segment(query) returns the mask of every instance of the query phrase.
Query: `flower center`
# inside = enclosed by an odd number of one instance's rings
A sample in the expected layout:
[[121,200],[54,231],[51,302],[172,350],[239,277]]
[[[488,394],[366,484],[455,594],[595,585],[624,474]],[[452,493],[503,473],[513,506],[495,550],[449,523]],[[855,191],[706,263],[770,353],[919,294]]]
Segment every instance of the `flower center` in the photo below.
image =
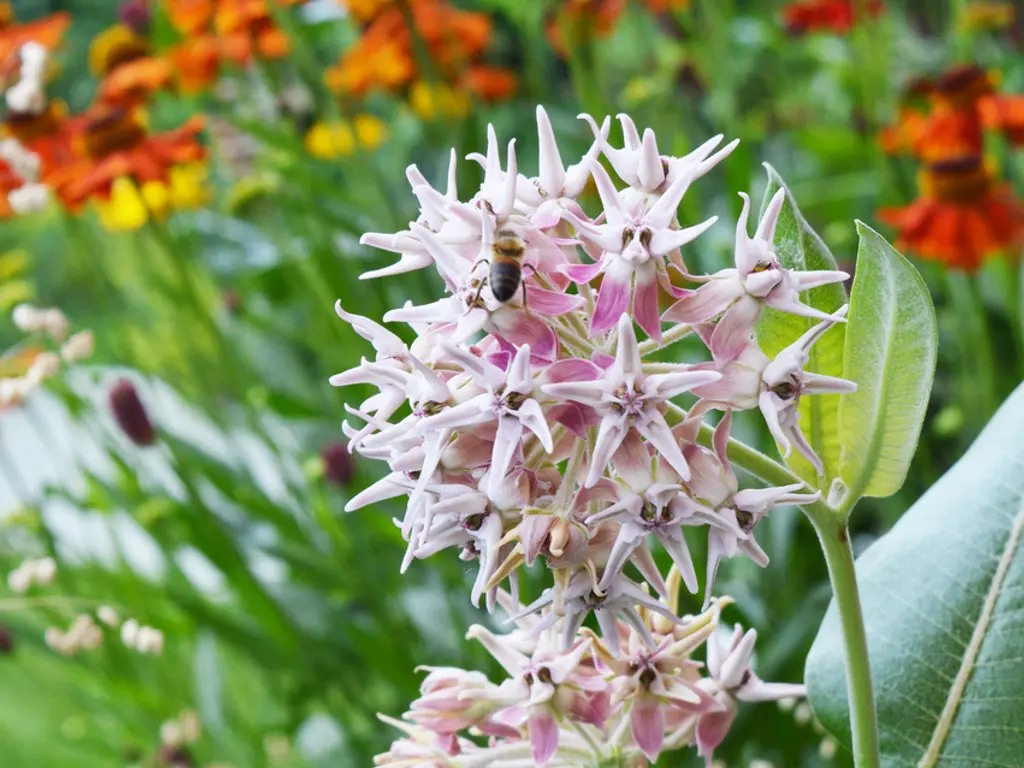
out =
[[736,509],[735,514],[739,527],[745,532],[749,533],[752,530],[754,522],[754,515],[748,511],[740,509]]
[[921,190],[926,196],[942,202],[961,204],[974,203],[983,199],[991,190],[993,179],[981,157],[968,157],[956,160],[933,163],[922,171],[920,181]]
[[55,134],[64,122],[66,111],[62,103],[56,100],[51,100],[45,109],[37,114],[29,112],[16,112],[8,111],[4,119],[4,126],[7,131],[22,144],[26,145],[42,137]]
[[636,417],[642,413],[644,406],[644,394],[633,389],[626,389],[625,387],[616,392],[617,401],[613,406],[620,412],[631,417]]
[[504,398],[504,406],[513,411],[518,411],[526,400],[529,399],[529,393],[509,392]]
[[463,527],[468,531],[478,531],[482,526],[487,516],[486,512],[472,514],[466,518],[463,523]]
[[768,388],[785,402],[798,396],[800,392],[800,383],[792,379],[789,379]]
[[667,509],[663,506],[660,507],[649,500],[644,499],[640,513],[641,518],[647,528],[657,528],[668,520]]
[[117,151],[133,148],[145,139],[146,131],[134,116],[127,109],[114,108],[92,119],[86,126],[83,138],[86,153],[94,160],[103,158]]
[[978,66],[961,66],[951,70],[937,80],[932,87],[937,100],[942,100],[957,108],[973,107],[980,98],[992,92],[993,86],[986,72]]

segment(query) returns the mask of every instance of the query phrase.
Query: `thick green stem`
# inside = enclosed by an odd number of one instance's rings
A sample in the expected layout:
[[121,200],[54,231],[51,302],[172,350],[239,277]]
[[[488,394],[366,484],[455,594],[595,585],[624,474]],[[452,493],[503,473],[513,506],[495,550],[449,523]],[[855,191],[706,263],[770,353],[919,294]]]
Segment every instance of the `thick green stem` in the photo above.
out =
[[[877,720],[866,636],[851,547],[846,522],[853,502],[851,498],[835,510],[823,502],[802,505],[803,510],[816,530],[825,556],[835,601],[840,614],[846,657],[847,682],[855,764],[859,768],[878,768],[880,764]],[[802,481],[786,467],[753,448],[739,441],[730,439],[727,450],[729,459],[733,464],[769,484],[785,485]],[[697,441],[706,446],[711,446],[713,429],[703,424]]]
[[809,514],[823,548],[843,632],[854,763],[859,768],[878,768],[880,763],[877,719],[866,636],[854,565],[853,554],[846,525],[832,516],[825,517],[815,514]]

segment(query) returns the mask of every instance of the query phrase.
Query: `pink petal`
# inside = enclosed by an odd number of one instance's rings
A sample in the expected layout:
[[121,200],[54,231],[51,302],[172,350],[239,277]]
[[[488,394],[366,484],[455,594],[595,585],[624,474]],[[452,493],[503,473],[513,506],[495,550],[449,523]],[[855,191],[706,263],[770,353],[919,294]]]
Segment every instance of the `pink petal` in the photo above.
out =
[[534,311],[540,314],[550,316],[558,316],[579,308],[585,304],[583,297],[546,290],[538,287],[531,283],[526,288],[526,306],[530,311]]
[[664,739],[665,723],[661,704],[655,696],[648,694],[642,694],[637,699],[633,706],[630,717],[632,733],[637,744],[651,762],[657,761]]
[[518,526],[517,531],[521,545],[522,544],[527,565],[531,566],[540,552],[548,536],[551,526],[557,519],[554,515],[540,514],[531,514],[525,516]]
[[698,754],[706,758],[710,758],[713,752],[724,740],[731,726],[736,714],[735,705],[731,705],[725,712],[709,712],[701,715],[698,719],[696,730],[696,738],[698,749]]
[[622,315],[628,311],[630,296],[633,269],[631,265],[620,260],[615,260],[605,272],[599,293],[594,313],[592,317],[590,331],[595,334],[604,332],[613,327]]
[[631,488],[639,492],[645,491],[652,481],[652,460],[649,452],[639,433],[631,429],[615,453],[612,460],[616,473]]
[[586,438],[586,429],[597,422],[596,415],[592,408],[573,403],[566,403],[551,408],[548,413],[548,419],[563,425],[572,433],[581,438]]
[[533,759],[537,765],[544,765],[553,757],[558,747],[559,731],[556,719],[550,709],[545,708],[531,708],[527,723]]
[[688,323],[692,324],[706,321],[719,315],[733,302],[743,294],[743,288],[734,270],[724,270],[721,277],[713,279],[677,302],[665,312],[662,319],[666,321]]
[[625,417],[621,415],[608,415],[603,418],[599,428],[591,461],[591,465],[584,485],[589,488],[593,486],[601,477],[614,453],[624,438],[628,428],[625,423]]
[[499,419],[492,455],[492,461],[488,477],[488,495],[494,496],[507,473],[516,452],[519,448],[523,430],[523,423],[513,415],[506,415]]
[[555,361],[545,369],[543,376],[544,380],[554,383],[574,381],[591,381],[602,377],[602,369],[596,364],[587,360],[576,358]]
[[776,226],[786,197],[786,187],[780,187],[773,196],[760,221],[754,238],[762,240],[770,245],[774,243]]
[[717,364],[721,365],[734,359],[744,351],[754,332],[762,310],[762,303],[751,297],[745,296],[731,306],[716,326],[711,339],[711,352]]
[[657,343],[661,342],[662,336],[659,303],[659,288],[656,271],[653,264],[649,264],[637,270],[635,289],[633,299],[633,312],[637,322],[647,335]]
[[574,283],[581,284],[589,284],[603,269],[603,264],[600,262],[589,264],[564,264],[558,270],[569,277]]
[[638,181],[643,189],[648,192],[653,192],[665,182],[665,171],[658,150],[654,132],[649,128],[644,131],[637,170]]
[[558,343],[553,330],[543,319],[530,313],[504,308],[491,314],[490,323],[498,334],[516,347],[530,345],[533,357],[546,361],[552,361],[557,357]]

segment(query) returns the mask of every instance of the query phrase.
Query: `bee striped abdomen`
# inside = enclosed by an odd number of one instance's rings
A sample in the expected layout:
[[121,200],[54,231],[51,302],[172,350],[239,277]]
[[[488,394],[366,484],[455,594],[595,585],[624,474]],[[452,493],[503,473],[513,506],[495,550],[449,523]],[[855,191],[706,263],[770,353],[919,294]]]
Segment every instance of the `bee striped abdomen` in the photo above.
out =
[[525,249],[522,239],[512,230],[503,229],[498,231],[492,250],[492,259],[488,281],[494,298],[501,302],[507,302],[514,297],[522,282],[522,264],[525,253]]

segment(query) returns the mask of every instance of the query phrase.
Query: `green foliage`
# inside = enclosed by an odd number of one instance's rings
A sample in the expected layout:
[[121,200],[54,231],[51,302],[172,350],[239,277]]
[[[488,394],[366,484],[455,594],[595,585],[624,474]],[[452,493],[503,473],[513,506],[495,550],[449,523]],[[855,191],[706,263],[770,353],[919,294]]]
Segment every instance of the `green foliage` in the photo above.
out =
[[[1019,641],[1024,613],[1024,549],[1021,545],[1024,515],[1021,504],[1024,482],[1020,459],[1024,452],[1024,388],[1017,388],[964,457],[913,506],[887,535],[870,547],[857,563],[879,713],[884,766],[929,766],[1016,765],[1024,751],[1024,734],[1019,727],[1020,693],[1024,680]],[[806,679],[815,713],[843,741],[850,739],[838,615],[831,608],[808,658]]]
[[859,385],[857,391],[842,398],[838,409],[841,442],[840,475],[852,497],[869,496],[883,497],[896,493],[903,484],[915,451],[929,398],[936,362],[938,341],[934,309],[928,290],[916,269],[872,229],[858,221],[860,244],[847,328],[843,376]]

